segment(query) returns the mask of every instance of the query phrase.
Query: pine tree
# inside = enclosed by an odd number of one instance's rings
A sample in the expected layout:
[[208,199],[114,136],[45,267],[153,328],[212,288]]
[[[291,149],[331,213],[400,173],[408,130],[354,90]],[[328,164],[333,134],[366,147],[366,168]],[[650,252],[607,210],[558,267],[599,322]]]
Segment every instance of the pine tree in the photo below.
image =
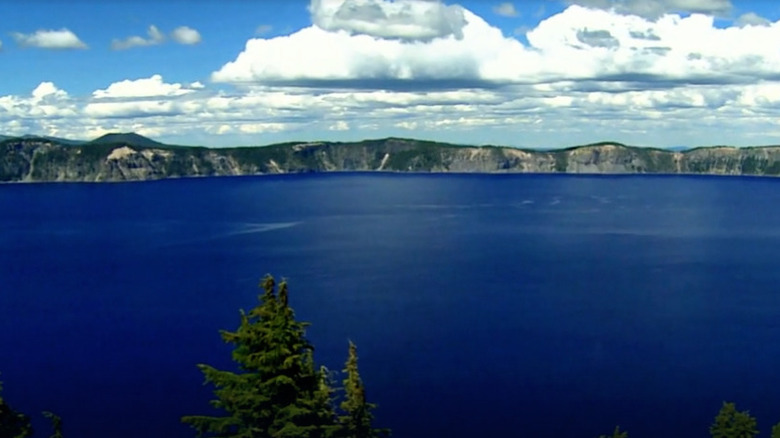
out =
[[2,398],[2,382],[0,382],[0,438],[24,438],[32,436],[33,431],[29,417],[12,409]]
[[260,284],[264,292],[260,297],[260,304],[247,313],[242,311],[240,325],[235,332],[221,331],[222,339],[235,346],[232,355],[241,373],[219,370],[204,364],[198,365],[205,377],[206,382],[215,385],[213,406],[226,412],[227,416],[186,416],[181,420],[194,427],[201,435],[242,438],[269,437],[278,438],[291,437],[312,438],[327,437],[334,433],[334,414],[329,404],[331,391],[321,373],[314,368],[312,347],[304,337],[306,323],[296,321],[289,303],[287,283],[283,282],[277,287],[272,276],[266,276]]
[[339,419],[343,427],[343,436],[347,438],[369,438],[389,436],[391,432],[387,429],[374,429],[372,425],[373,415],[371,411],[376,408],[375,404],[367,402],[364,386],[359,374],[358,367],[357,346],[350,341],[348,355],[344,370],[346,377],[344,381],[345,398],[339,407],[344,411],[344,415]]
[[734,403],[728,403],[724,402],[722,407],[710,428],[710,433],[713,438],[751,438],[758,435],[757,424],[756,419],[749,415],[749,411],[737,411]]
[[780,423],[774,425],[771,431],[771,438],[780,438]]

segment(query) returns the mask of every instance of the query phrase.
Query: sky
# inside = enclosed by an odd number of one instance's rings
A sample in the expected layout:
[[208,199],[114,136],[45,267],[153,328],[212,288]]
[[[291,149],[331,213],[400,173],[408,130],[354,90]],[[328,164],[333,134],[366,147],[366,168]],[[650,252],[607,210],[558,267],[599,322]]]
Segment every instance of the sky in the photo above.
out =
[[88,140],[110,132],[135,132],[167,143],[212,146],[261,145],[286,141],[347,141],[394,136],[468,144],[489,144],[531,148],[552,148],[603,141],[653,147],[780,144],[780,2],[725,0],[530,0],[524,1],[450,0],[103,0],[2,0],[0,12],[0,135],[34,134]]

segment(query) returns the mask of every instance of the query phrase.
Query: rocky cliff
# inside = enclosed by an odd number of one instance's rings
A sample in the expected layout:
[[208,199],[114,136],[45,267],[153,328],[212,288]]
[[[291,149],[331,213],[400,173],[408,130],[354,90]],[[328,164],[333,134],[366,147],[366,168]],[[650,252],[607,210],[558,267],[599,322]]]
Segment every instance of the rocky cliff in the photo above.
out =
[[475,147],[393,138],[347,143],[318,142],[314,143],[289,143],[258,147],[234,148],[208,148],[107,142],[68,144],[45,138],[11,138],[0,141],[0,181],[129,181],[181,177],[266,174],[271,173],[349,171],[481,172],[572,173],[665,173],[749,175],[780,175],[780,146],[742,148],[720,147],[699,148],[681,152],[627,146],[614,143],[601,143],[551,151],[540,151],[491,146]]

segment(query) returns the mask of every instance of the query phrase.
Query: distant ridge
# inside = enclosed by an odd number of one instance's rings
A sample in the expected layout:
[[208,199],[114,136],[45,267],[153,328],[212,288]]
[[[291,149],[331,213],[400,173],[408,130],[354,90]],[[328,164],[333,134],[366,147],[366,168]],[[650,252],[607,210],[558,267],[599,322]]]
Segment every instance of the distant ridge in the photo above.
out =
[[127,133],[112,133],[106,134],[91,141],[87,144],[96,144],[100,145],[111,144],[122,144],[130,146],[141,147],[145,148],[162,147],[169,146],[133,132],[129,132]]
[[26,134],[21,136],[16,136],[0,135],[0,141],[15,139],[43,139],[65,145],[72,145],[70,146],[81,145],[88,142],[85,140],[78,140],[68,139],[59,137],[47,136],[30,134]]
[[113,133],[80,145],[65,144],[37,137],[7,139],[0,142],[0,181],[132,181],[181,177],[257,175],[275,173],[328,172],[354,171],[409,172],[546,173],[604,174],[687,174],[780,176],[780,146],[752,147],[702,147],[676,152],[665,149],[629,146],[616,142],[603,142],[546,151],[493,146],[471,146],[412,139],[390,138],[345,142],[290,142],[266,146],[213,148],[167,145],[133,133]]

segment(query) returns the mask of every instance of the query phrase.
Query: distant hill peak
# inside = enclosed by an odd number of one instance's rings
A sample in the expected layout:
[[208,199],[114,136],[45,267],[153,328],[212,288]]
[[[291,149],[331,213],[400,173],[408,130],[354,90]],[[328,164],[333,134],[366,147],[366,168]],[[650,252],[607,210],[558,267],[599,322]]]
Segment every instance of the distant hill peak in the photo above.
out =
[[140,147],[154,147],[167,146],[164,144],[156,141],[133,132],[129,132],[125,133],[109,133],[95,139],[90,142],[92,144],[125,144]]

